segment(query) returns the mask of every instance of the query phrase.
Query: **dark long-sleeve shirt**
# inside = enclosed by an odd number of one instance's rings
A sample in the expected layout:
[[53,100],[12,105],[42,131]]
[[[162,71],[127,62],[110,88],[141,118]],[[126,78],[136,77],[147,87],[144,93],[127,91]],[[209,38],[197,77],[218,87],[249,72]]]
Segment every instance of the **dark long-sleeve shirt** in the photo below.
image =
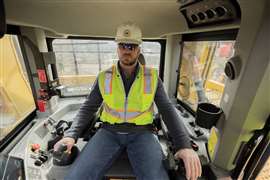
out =
[[[186,148],[190,148],[190,144],[189,139],[184,128],[184,125],[181,120],[179,116],[178,116],[174,107],[170,101],[164,89],[161,79],[158,79],[158,83],[156,93],[154,99],[154,101],[157,107],[159,112],[162,116],[162,118],[168,128],[169,132],[173,139],[176,149]],[[98,77],[93,85],[90,93],[80,108],[78,113],[75,118],[73,123],[70,129],[65,132],[65,137],[71,137],[77,139],[79,135],[84,128],[94,116],[96,112],[97,112],[103,101],[103,99],[99,89]],[[125,89],[127,95],[133,82],[138,73],[139,65],[137,64],[135,73],[134,73],[129,77],[125,76],[119,65],[118,66],[123,82]]]

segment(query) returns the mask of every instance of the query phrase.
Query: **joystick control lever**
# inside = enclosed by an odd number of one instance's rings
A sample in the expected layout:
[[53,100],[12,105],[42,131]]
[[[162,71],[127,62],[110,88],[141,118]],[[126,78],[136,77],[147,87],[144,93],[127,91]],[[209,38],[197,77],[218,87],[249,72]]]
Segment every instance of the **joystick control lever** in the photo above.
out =
[[175,159],[175,158],[172,152],[169,152],[167,156],[166,155],[166,159],[163,160],[164,166],[165,164],[166,169],[171,170],[175,170],[179,172],[180,174],[185,175],[185,168],[184,163],[182,159]]
[[60,144],[57,150],[53,152],[53,158],[58,161],[62,161],[60,160],[64,158],[62,157],[67,154],[65,152],[67,149],[67,145],[65,144]]

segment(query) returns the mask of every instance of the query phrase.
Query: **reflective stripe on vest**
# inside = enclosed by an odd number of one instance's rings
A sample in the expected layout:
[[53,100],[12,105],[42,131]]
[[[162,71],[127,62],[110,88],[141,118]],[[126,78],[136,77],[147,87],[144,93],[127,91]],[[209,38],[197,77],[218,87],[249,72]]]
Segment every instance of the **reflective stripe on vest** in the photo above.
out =
[[144,93],[147,94],[151,94],[152,92],[152,86],[151,75],[152,77],[151,71],[152,73],[151,69],[146,68],[148,69],[146,69],[144,65],[143,67],[143,71],[144,77],[143,75],[144,81]]
[[115,70],[114,65],[112,68],[108,69],[105,73],[105,84],[104,89],[105,87],[104,92],[107,94],[111,94],[112,92],[112,79],[114,72],[114,68]]
[[130,121],[135,118],[145,113],[152,112],[153,112],[153,105],[147,110],[143,112],[133,111],[135,112],[129,111],[127,111],[125,115],[125,112],[122,110],[117,110],[111,109],[108,105],[107,106],[105,102],[103,105],[104,109],[106,112],[111,114],[112,116],[123,119],[125,118],[129,121]]

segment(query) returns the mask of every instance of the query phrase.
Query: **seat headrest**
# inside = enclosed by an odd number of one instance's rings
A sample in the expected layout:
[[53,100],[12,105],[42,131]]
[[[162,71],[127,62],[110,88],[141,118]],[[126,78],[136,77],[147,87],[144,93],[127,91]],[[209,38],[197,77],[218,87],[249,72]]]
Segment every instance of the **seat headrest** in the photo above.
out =
[[146,61],[145,63],[145,59],[144,56],[141,52],[138,58],[138,60],[141,65],[145,65]]

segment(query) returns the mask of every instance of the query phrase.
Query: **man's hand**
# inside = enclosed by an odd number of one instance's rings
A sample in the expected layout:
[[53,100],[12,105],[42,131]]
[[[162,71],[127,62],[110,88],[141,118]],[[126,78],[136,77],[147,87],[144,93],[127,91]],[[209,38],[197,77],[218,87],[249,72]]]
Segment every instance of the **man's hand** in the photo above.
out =
[[199,177],[200,177],[202,172],[201,165],[198,155],[196,154],[194,150],[185,148],[186,149],[181,149],[176,152],[175,157],[175,158],[180,159],[182,159],[184,163],[186,172],[186,178],[189,180],[195,180]]
[[73,146],[75,143],[75,139],[74,139],[70,137],[66,137],[62,139],[57,142],[54,146],[54,151],[58,151],[57,150],[61,144],[63,144],[67,145],[67,151],[65,152],[70,153],[71,153],[71,150]]

